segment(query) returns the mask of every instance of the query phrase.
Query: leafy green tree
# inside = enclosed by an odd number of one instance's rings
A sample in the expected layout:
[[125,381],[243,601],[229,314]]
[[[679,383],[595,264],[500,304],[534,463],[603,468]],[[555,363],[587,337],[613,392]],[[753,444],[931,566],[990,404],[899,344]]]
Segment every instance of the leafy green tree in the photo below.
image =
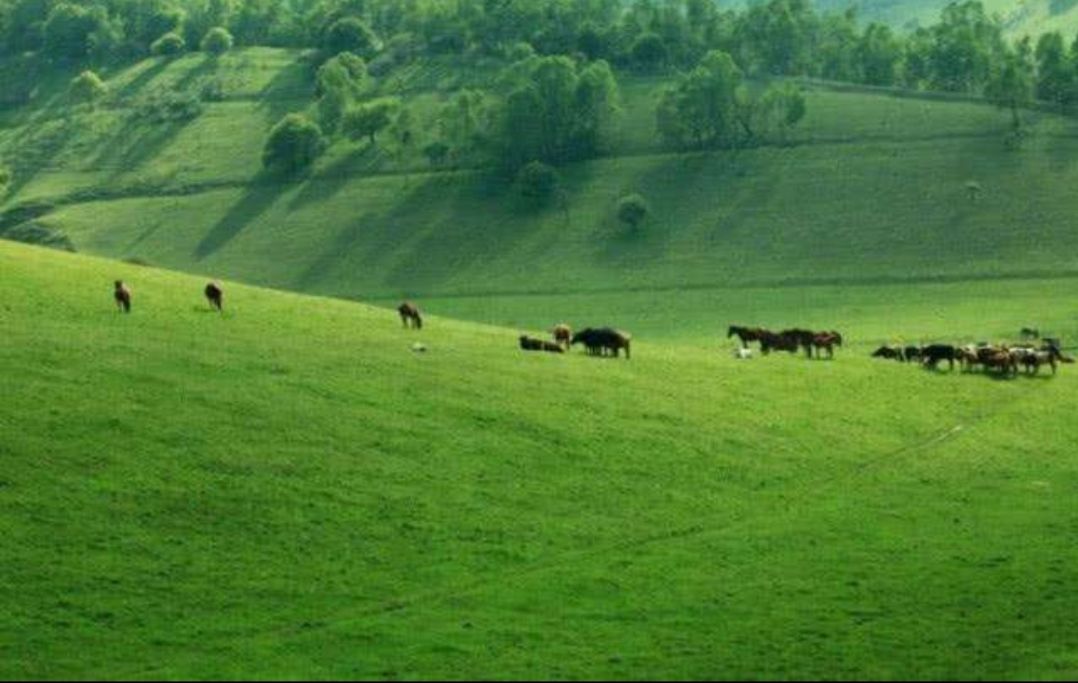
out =
[[103,7],[85,7],[75,4],[61,3],[54,6],[48,15],[43,27],[43,49],[48,56],[59,59],[76,61],[84,59],[90,55],[93,46],[92,37],[107,21],[107,15]]
[[1012,116],[1012,127],[1015,132],[1019,131],[1021,124],[1019,110],[1030,103],[1033,93],[1033,83],[1031,66],[1019,50],[1009,50],[995,67],[985,88],[985,95],[999,107],[1010,109]]
[[669,51],[662,37],[655,33],[645,33],[635,39],[630,49],[630,54],[632,62],[637,68],[646,71],[656,70],[666,65],[669,58]]
[[987,15],[981,2],[977,0],[966,0],[962,2],[952,2],[942,10],[940,22],[932,28],[933,40],[931,59],[934,85],[944,90],[960,92],[976,92],[985,85],[992,74],[993,66],[1004,63],[1005,46],[999,21]]
[[1035,50],[1036,68],[1036,98],[1059,105],[1064,105],[1070,100],[1074,88],[1075,74],[1074,66],[1068,58],[1062,35],[1057,32],[1049,32],[1041,35],[1037,42]]
[[829,14],[820,19],[815,29],[815,38],[813,50],[814,72],[823,78],[840,81],[855,82],[861,80],[863,68],[858,52],[859,44],[858,30],[855,11],[851,9],[840,14]]
[[790,83],[770,86],[760,98],[753,112],[757,120],[751,133],[758,135],[776,135],[778,139],[784,141],[790,129],[802,120],[807,112],[805,97],[796,86]]
[[163,35],[152,43],[150,49],[151,54],[159,56],[174,56],[182,54],[186,48],[186,44],[183,37],[178,33],[174,32],[170,32]]
[[391,98],[381,98],[367,102],[362,103],[348,110],[344,117],[343,128],[346,134],[355,141],[366,136],[371,144],[375,144],[376,135],[392,123],[394,113],[399,106],[399,102]]
[[657,125],[660,135],[667,143],[680,148],[712,148],[732,143],[737,135],[739,98],[743,74],[728,53],[712,50],[703,58],[698,66],[663,93],[657,109]]
[[635,230],[646,218],[650,213],[650,208],[644,197],[637,193],[633,193],[619,199],[616,212],[618,220]]
[[337,131],[346,112],[360,93],[366,79],[366,65],[360,57],[348,52],[344,52],[325,62],[318,70],[316,76],[316,91],[319,96],[317,106],[319,122],[325,133],[332,134]]
[[92,70],[84,70],[70,82],[69,89],[69,94],[75,102],[94,104],[102,98],[107,92],[107,87],[104,81]]
[[441,141],[433,141],[423,147],[421,151],[431,165],[437,167],[443,165],[447,159],[449,154],[450,148],[447,144]]
[[262,158],[263,166],[268,170],[291,174],[308,167],[323,151],[325,144],[322,132],[318,125],[302,114],[292,113],[284,116],[272,129],[264,147]]
[[217,26],[208,30],[201,40],[200,46],[201,50],[215,56],[219,56],[231,50],[234,43],[233,35],[225,28],[221,26]]
[[859,40],[857,48],[857,59],[860,64],[863,82],[873,85],[888,86],[897,83],[898,71],[902,56],[902,45],[889,26],[872,22],[866,28]]
[[381,43],[374,31],[363,21],[356,17],[346,17],[336,21],[327,29],[324,42],[325,48],[332,54],[348,51],[367,59],[373,57],[380,49]]
[[551,166],[539,161],[531,161],[520,168],[516,180],[521,195],[541,205],[550,201],[557,192],[560,182],[559,173]]

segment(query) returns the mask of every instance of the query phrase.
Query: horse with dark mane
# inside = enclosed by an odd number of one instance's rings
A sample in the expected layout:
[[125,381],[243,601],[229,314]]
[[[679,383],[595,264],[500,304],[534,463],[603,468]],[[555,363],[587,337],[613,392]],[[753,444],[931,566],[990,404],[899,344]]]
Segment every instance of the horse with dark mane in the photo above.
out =
[[740,339],[743,348],[747,348],[750,341],[760,341],[761,335],[765,330],[761,328],[753,328],[731,325],[728,329],[727,339],[735,335]]
[[907,362],[911,362],[915,360],[920,361],[922,356],[922,350],[920,346],[908,345],[903,350],[903,360]]
[[211,307],[219,311],[223,311],[223,291],[217,282],[209,282],[204,289],[204,293]]
[[812,353],[813,345],[816,333],[810,330],[797,328],[781,331],[779,335],[789,338],[794,339],[797,345],[801,347],[805,352],[806,356],[812,358]]
[[903,359],[903,354],[902,349],[897,347],[881,346],[872,353],[871,357],[897,360],[902,361]]
[[411,326],[417,329],[422,329],[422,319],[418,307],[412,303],[405,301],[397,309],[400,315],[403,324],[406,328]]
[[761,352],[766,355],[772,350],[780,350],[795,353],[799,348],[798,338],[787,333],[777,333],[767,330],[761,330],[759,339],[761,346]]
[[121,280],[114,281],[114,299],[119,310],[125,313],[129,313],[131,309],[131,292]]

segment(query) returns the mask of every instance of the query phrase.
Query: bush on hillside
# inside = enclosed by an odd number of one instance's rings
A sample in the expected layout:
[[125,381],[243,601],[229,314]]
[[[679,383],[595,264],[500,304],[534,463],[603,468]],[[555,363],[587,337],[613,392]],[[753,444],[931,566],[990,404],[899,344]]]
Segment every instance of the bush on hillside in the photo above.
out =
[[369,59],[380,50],[381,44],[376,34],[365,22],[355,17],[346,17],[336,21],[327,29],[324,40],[324,46],[332,55],[347,51]]
[[396,100],[388,98],[382,98],[358,105],[347,112],[344,117],[343,130],[351,139],[356,140],[367,136],[371,144],[374,144],[377,133],[389,126],[393,119],[393,114],[398,108],[399,104]]
[[263,166],[270,171],[292,174],[309,166],[321,153],[325,144],[321,129],[318,125],[303,114],[292,113],[286,115],[273,127],[265,144],[262,157]]
[[201,50],[215,56],[221,55],[232,49],[234,42],[233,36],[226,28],[218,26],[210,29],[204,36],[201,41],[200,46]]
[[152,43],[150,47],[151,54],[157,56],[174,56],[182,54],[186,48],[186,43],[183,37],[179,34],[175,32],[170,32],[163,35]]
[[650,213],[650,209],[645,199],[640,194],[634,193],[625,196],[620,199],[617,204],[617,219],[626,225],[635,230],[647,217]]
[[69,93],[72,99],[76,102],[94,103],[102,98],[107,92],[107,87],[104,81],[92,70],[84,70],[70,82]]
[[522,167],[517,175],[517,184],[521,195],[540,204],[545,204],[554,196],[561,181],[557,172],[552,166],[539,161],[532,161]]

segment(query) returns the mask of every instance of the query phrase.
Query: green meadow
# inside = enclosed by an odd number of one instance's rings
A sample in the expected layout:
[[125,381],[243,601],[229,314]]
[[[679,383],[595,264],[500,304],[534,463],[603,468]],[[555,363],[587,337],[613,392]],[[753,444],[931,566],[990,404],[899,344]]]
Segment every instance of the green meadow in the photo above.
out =
[[[210,60],[198,54],[101,71],[110,93],[95,109],[66,101],[67,75],[39,73],[32,105],[0,110],[0,157],[13,168],[12,188],[0,201],[0,230],[46,229],[65,238],[75,254],[0,240],[0,539],[0,678],[744,679],[749,678],[1072,679],[1078,675],[1078,525],[1074,366],[1009,379],[870,359],[878,344],[1014,340],[1025,325],[1072,344],[1078,333],[1078,233],[1073,229],[1078,123],[1043,111],[1024,111],[1021,138],[1010,135],[1010,113],[973,100],[803,83],[809,114],[781,143],[744,150],[675,155],[657,144],[654,109],[667,78],[619,75],[623,101],[618,133],[600,159],[563,166],[557,201],[537,209],[485,167],[431,168],[418,151],[438,127],[440,108],[462,89],[486,85],[502,64],[426,57],[376,80],[373,94],[401,96],[420,121],[412,150],[338,139],[304,177],[282,183],[259,170],[267,131],[285,113],[313,107],[309,54],[253,47]],[[728,324],[841,330],[846,341],[832,362],[784,354],[735,361]],[[520,352],[516,339],[566,321],[576,327],[612,325],[633,333],[632,361]],[[190,121],[151,122],[141,113],[167,94],[194,98],[208,86],[218,91]],[[635,230],[616,221],[616,200],[633,191],[646,196],[652,214]],[[427,318],[423,331],[404,330],[394,309],[403,297],[417,301]],[[201,294],[208,277],[225,281],[225,313],[211,312]],[[116,278],[133,288],[134,312],[118,314],[110,296]],[[14,61],[0,70],[0,84],[22,84]]]
[[[211,313],[201,296],[203,278],[7,243],[0,247],[3,471],[0,482],[5,561],[0,567],[0,678],[215,678],[753,678],[758,677],[1071,678],[1078,672],[1075,580],[1078,466],[1073,457],[1074,372],[1003,380],[870,360],[863,342],[828,362],[785,355],[739,362],[712,344],[636,339],[631,361],[519,352],[514,330],[431,317],[421,332],[403,330],[394,311],[226,283],[225,313]],[[944,284],[908,289],[893,314],[914,331],[1008,332],[1041,290],[1055,292],[1049,310],[1075,310],[1076,297],[1066,281],[987,288],[993,307]],[[852,336],[881,335],[886,328],[878,288],[835,304]],[[109,290],[118,277],[134,290],[133,313],[117,314]],[[777,307],[777,293],[745,291],[746,297]],[[821,291],[818,303],[838,302],[837,291]],[[1058,317],[1059,328],[1073,335],[1076,321]]]

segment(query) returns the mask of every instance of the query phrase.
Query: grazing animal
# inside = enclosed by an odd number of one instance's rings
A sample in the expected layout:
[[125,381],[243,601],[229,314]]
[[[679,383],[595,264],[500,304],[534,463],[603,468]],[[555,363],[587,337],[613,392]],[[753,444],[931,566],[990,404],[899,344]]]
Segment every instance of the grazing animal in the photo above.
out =
[[804,350],[807,357],[812,357],[812,353],[813,345],[816,333],[810,330],[796,328],[781,331],[779,335],[794,339],[797,345]]
[[416,329],[422,329],[422,319],[418,307],[412,303],[405,301],[397,309],[401,317],[402,323],[405,327],[413,327]]
[[922,350],[920,346],[907,345],[903,350],[903,360],[907,362],[911,362],[915,360],[920,361],[922,357]]
[[204,293],[212,308],[216,308],[219,312],[223,310],[223,291],[217,282],[209,282],[204,289]]
[[566,324],[562,323],[554,326],[552,332],[555,342],[565,347],[565,351],[569,349],[572,336],[572,329]]
[[735,359],[751,359],[753,356],[752,350],[747,348],[743,348],[739,347],[739,348],[734,349],[733,353]]
[[922,348],[921,361],[924,366],[933,369],[937,369],[938,363],[943,360],[947,360],[950,368],[953,372],[955,360],[959,359],[958,349],[951,345],[939,344],[933,344]]
[[977,350],[978,361],[984,366],[986,372],[993,368],[999,370],[1001,374],[1007,375],[1012,374],[1017,374],[1018,370],[1018,366],[1019,354],[1012,351],[1005,347],[985,347]]
[[1020,332],[1020,336],[1024,339],[1037,339],[1040,337],[1039,330],[1035,328],[1023,327]]
[[532,338],[525,335],[520,335],[519,340],[520,348],[527,351],[542,351],[558,353],[564,353],[564,350],[560,344],[540,339]]
[[129,313],[131,309],[131,301],[132,297],[130,289],[120,280],[116,280],[114,284],[114,299],[119,310],[125,313]]
[[977,347],[970,345],[956,349],[956,359],[959,363],[960,367],[962,367],[968,372],[973,370],[975,366],[981,363],[977,350]]
[[794,353],[798,350],[799,344],[796,337],[787,333],[776,333],[766,330],[761,330],[759,339],[761,346],[761,352],[766,355],[772,350],[781,350]]
[[761,333],[765,331],[761,328],[753,328],[731,325],[728,329],[727,339],[735,335],[740,339],[743,348],[747,348],[749,341],[759,341],[761,337]]
[[833,358],[833,346],[842,346],[842,336],[837,332],[832,331],[828,332],[822,332],[814,335],[812,339],[811,346],[815,349],[817,358],[819,358],[821,349],[826,349],[829,359]]
[[604,355],[608,350],[616,358],[620,350],[624,348],[626,360],[630,359],[630,347],[631,335],[611,328],[605,328],[587,328],[573,335],[570,344],[574,345],[578,343],[584,344],[589,355]]
[[871,357],[889,359],[903,361],[903,352],[901,348],[895,347],[881,346],[871,354]]

